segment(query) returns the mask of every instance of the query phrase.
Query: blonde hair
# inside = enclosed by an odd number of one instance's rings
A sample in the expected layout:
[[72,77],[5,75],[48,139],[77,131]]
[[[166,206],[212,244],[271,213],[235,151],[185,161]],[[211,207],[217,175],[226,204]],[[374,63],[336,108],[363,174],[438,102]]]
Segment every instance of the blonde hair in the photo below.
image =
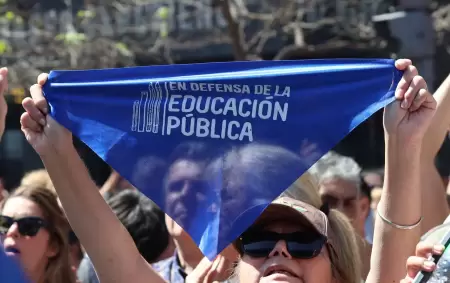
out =
[[48,173],[45,169],[37,169],[39,170],[34,170],[29,172],[22,178],[20,186],[33,187],[40,187],[50,189],[51,191],[55,191],[53,184],[50,177]]
[[376,187],[371,190],[371,195],[372,201],[379,201],[381,197],[382,192],[382,188],[378,187]]
[[[358,245],[362,239],[357,234],[346,216],[340,212],[334,209],[330,209],[328,216],[330,227],[333,233],[333,239],[334,243],[333,248],[334,252],[330,252],[330,259],[332,266],[333,275],[340,283],[360,283],[362,276],[362,267]],[[318,190],[318,183],[312,174],[306,172],[289,187],[281,196],[285,196],[300,200],[313,206],[319,209],[323,205]]]
[[66,218],[63,212],[58,205],[56,194],[48,188],[35,186],[22,186],[13,191],[13,192],[2,204],[1,210],[2,209],[7,200],[14,197],[23,197],[30,200],[39,206],[43,213],[44,218],[50,225],[48,229],[50,237],[49,244],[53,244],[57,246],[57,254],[49,260],[44,273],[38,283],[76,283],[76,275],[70,264],[68,236],[70,227]]

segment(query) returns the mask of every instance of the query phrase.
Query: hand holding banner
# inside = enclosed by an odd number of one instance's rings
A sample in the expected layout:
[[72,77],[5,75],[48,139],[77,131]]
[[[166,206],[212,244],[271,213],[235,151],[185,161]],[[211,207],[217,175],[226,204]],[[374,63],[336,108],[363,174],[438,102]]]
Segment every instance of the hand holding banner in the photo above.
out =
[[[154,201],[191,236],[206,256],[213,258],[243,232],[258,216],[262,211],[247,213],[251,207],[269,203],[284,191],[314,163],[352,130],[375,112],[394,100],[394,90],[403,74],[394,67],[394,60],[356,59],[340,60],[264,61],[217,63],[144,67],[102,70],[70,71],[52,71],[43,89],[53,118],[83,141],[122,176]],[[314,151],[305,151],[299,156],[306,141]]]

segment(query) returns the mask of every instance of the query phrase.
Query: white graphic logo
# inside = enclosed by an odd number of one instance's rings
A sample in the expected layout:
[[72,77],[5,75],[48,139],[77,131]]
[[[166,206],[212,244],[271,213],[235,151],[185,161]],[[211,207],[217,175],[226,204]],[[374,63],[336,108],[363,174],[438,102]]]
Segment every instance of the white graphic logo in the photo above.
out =
[[160,118],[164,121],[164,117],[160,117],[160,113],[161,105],[163,97],[163,91],[159,83],[160,82],[151,82],[148,87],[148,91],[142,91],[141,94],[140,100],[136,100],[133,104],[133,114],[131,131],[135,132],[139,132],[158,133],[160,129]]

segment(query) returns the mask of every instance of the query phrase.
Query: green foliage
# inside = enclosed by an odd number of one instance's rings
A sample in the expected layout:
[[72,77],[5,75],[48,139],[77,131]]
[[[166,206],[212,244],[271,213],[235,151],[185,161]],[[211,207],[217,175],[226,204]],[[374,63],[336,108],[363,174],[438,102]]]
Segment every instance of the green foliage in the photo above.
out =
[[94,18],[95,16],[95,11],[87,10],[81,10],[77,12],[77,17],[81,19],[87,19]]
[[170,10],[168,7],[164,6],[162,6],[157,9],[154,15],[155,16],[157,17],[161,20],[159,28],[160,28],[160,37],[163,38],[167,38],[169,35],[169,25],[168,21],[170,14]]
[[162,20],[167,20],[169,16],[170,12],[169,8],[164,6],[160,7],[159,7],[155,13],[155,15],[161,19]]
[[119,42],[115,44],[116,49],[118,50],[121,55],[129,57],[133,56],[133,54],[130,50],[126,45],[126,44],[122,42]]
[[65,45],[73,46],[74,45],[79,45],[83,43],[86,39],[86,35],[84,33],[72,32],[68,32],[63,34],[59,34],[54,38],[58,41],[63,41]]
[[11,52],[12,49],[8,42],[7,42],[4,40],[0,40],[0,55],[1,55]]

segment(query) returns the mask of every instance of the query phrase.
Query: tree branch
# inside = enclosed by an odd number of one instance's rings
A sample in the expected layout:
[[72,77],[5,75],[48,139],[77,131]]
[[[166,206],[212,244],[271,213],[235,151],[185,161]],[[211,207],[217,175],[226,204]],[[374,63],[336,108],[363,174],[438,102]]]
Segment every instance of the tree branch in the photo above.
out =
[[230,5],[229,0],[218,0],[223,15],[228,25],[228,30],[231,41],[232,46],[235,60],[242,61],[246,61],[246,52],[244,48],[245,45],[241,28],[239,22],[235,19],[231,13],[231,9]]

